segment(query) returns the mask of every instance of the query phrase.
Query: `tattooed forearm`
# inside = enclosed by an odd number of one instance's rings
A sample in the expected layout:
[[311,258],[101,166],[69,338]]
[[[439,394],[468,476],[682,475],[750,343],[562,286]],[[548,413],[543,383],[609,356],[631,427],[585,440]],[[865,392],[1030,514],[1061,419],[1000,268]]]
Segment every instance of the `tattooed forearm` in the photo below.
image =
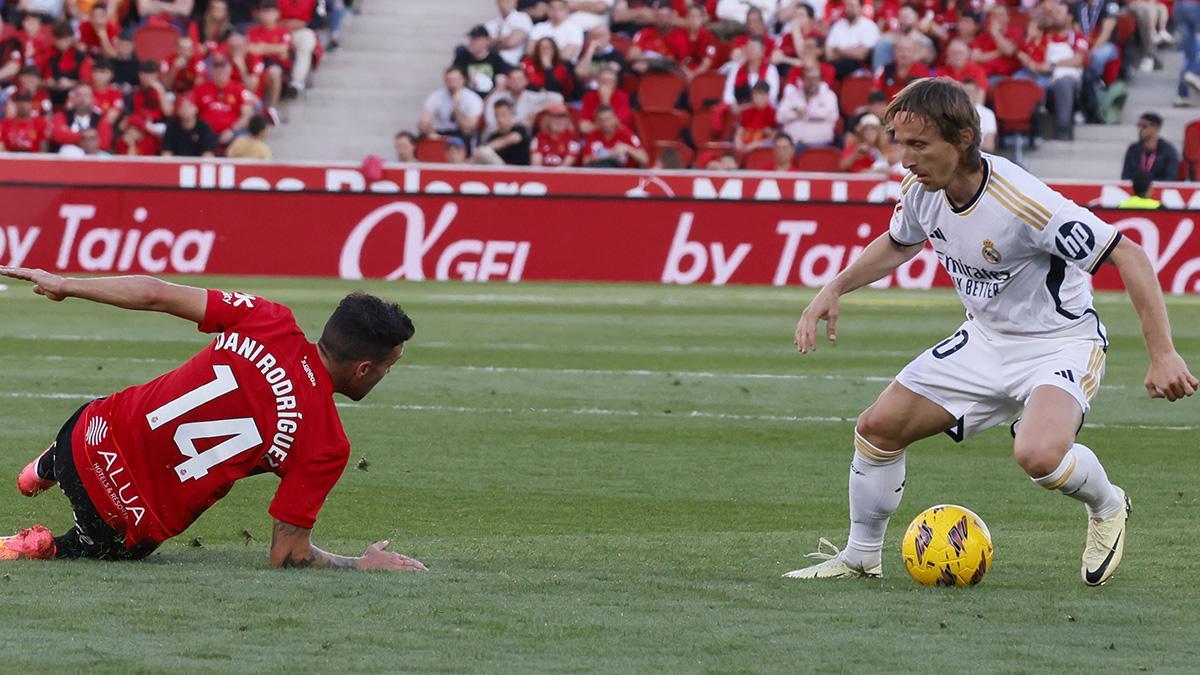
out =
[[272,549],[271,554],[272,562],[276,567],[291,568],[358,569],[355,558],[342,556],[325,552],[310,543],[311,530],[292,525],[276,520],[272,535]]
[[307,556],[297,555],[293,552],[289,552],[283,561],[281,567],[289,568],[306,568],[343,569],[357,569],[355,559],[328,553],[319,549],[314,546],[310,546],[310,550]]

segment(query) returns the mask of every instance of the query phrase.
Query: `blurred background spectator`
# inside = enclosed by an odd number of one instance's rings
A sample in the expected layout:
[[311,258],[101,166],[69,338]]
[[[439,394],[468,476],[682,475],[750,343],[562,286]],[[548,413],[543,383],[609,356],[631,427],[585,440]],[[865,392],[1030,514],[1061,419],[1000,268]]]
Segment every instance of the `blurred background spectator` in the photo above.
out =
[[1131,187],[1133,194],[1121,203],[1118,208],[1125,209],[1153,210],[1162,208],[1162,203],[1152,197],[1152,179],[1149,173],[1142,171],[1138,171],[1132,177]]
[[396,161],[404,163],[410,163],[418,161],[416,157],[416,149],[417,139],[416,135],[411,132],[405,131],[400,131],[395,135],[393,144],[396,156]]
[[1163,120],[1161,116],[1153,112],[1146,112],[1139,119],[1137,123],[1138,141],[1129,146],[1125,154],[1121,175],[1122,180],[1132,180],[1139,172],[1148,175],[1152,180],[1161,181],[1175,180],[1178,176],[1179,154],[1173,145],[1160,137]]
[[255,115],[249,119],[247,126],[248,134],[238,136],[229,144],[227,155],[232,158],[252,159],[267,161],[272,160],[272,153],[265,141],[271,126],[270,121],[265,116]]

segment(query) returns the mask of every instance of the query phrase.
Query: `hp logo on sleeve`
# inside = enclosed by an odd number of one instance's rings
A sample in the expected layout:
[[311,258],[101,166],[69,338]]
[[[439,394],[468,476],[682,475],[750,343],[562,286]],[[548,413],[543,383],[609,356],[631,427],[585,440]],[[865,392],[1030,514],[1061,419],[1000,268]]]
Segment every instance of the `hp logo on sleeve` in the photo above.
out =
[[1070,221],[1060,226],[1055,241],[1057,249],[1066,257],[1073,260],[1082,260],[1088,256],[1094,248],[1095,240],[1094,234],[1088,226],[1079,221]]

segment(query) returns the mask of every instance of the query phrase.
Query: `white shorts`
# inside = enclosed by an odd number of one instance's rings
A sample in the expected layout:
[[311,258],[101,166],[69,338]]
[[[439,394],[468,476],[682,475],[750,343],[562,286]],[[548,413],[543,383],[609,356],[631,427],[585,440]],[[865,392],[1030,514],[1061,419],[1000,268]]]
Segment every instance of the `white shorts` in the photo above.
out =
[[911,361],[896,377],[896,381],[908,389],[934,402],[956,418],[958,423],[946,432],[959,443],[970,436],[1005,422],[1020,412],[1036,387],[1052,384],[1070,393],[1079,403],[1084,414],[1090,410],[1090,400],[1098,391],[1105,367],[1106,344],[1097,338],[1071,338],[1017,337],[993,333],[968,320],[955,333]]

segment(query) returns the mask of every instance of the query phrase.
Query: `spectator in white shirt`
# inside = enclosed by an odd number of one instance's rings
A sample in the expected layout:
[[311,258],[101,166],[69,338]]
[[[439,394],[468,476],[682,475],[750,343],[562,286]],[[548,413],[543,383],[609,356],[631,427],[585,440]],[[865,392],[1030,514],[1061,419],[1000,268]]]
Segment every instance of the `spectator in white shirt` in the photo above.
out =
[[562,94],[550,91],[535,91],[528,89],[528,79],[523,69],[518,68],[510,72],[503,88],[498,88],[488,97],[485,107],[483,136],[488,136],[496,130],[495,105],[502,100],[506,100],[512,105],[514,116],[514,123],[535,131],[533,124],[538,114],[553,104],[563,104]]
[[444,72],[444,87],[437,89],[427,98],[419,118],[418,127],[421,134],[432,136],[452,135],[469,138],[474,135],[479,119],[483,112],[483,100],[474,92],[467,88],[465,74],[459,69],[452,67]]
[[485,26],[493,39],[501,57],[510,65],[519,66],[521,60],[525,54],[529,37],[533,30],[533,21],[526,13],[517,10],[517,0],[495,0],[500,16],[487,22]]
[[768,84],[771,103],[779,101],[780,78],[776,67],[765,60],[765,47],[761,38],[754,37],[748,41],[744,50],[746,61],[728,72],[723,95],[723,102],[731,106],[749,105],[751,101],[751,90],[761,79]]
[[998,130],[997,120],[993,111],[984,105],[985,94],[978,86],[977,82],[972,79],[967,79],[962,83],[967,92],[979,115],[980,121],[981,142],[980,149],[985,152],[991,153],[995,151],[996,138]]
[[551,0],[549,7],[549,20],[535,25],[530,35],[529,44],[533,44],[543,38],[552,38],[558,47],[560,55],[564,61],[573,63],[579,54],[584,42],[584,32],[576,25],[567,21],[570,15],[570,10],[567,0]]
[[860,0],[844,0],[844,18],[836,22],[831,29],[825,43],[826,60],[834,66],[839,80],[850,75],[864,66],[870,60],[873,50],[880,38],[880,31],[874,22],[862,16]]
[[598,26],[608,23],[609,14],[613,7],[615,0],[567,0],[568,7],[570,14],[567,21],[576,26],[585,33]]
[[777,112],[777,122],[796,145],[798,151],[813,147],[826,147],[833,144],[835,137],[835,129],[840,112],[836,95],[822,79],[821,67],[814,62],[804,67],[802,85],[790,84],[785,87],[783,97]]
[[737,22],[743,24],[747,23],[747,15],[751,8],[758,8],[769,26],[774,23],[779,1],[775,0],[718,0],[715,12],[718,19]]

